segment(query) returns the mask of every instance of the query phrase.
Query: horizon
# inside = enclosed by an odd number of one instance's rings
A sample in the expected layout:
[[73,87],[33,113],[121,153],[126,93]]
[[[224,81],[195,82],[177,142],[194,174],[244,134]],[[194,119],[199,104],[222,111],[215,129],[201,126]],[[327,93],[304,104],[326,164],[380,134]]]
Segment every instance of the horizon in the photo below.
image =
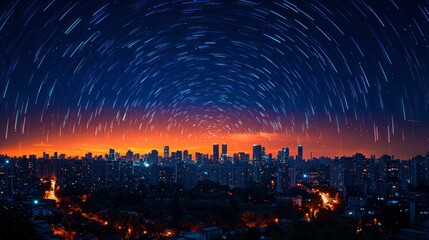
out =
[[[84,158],[87,153],[91,153],[95,157],[101,156],[104,158],[109,152],[109,148],[114,149],[115,153],[119,153],[120,157],[124,157],[127,151],[130,150],[135,154],[145,155],[150,154],[152,150],[158,150],[158,157],[163,157],[163,150],[164,146],[169,146],[170,157],[172,152],[188,150],[188,153],[193,156],[193,161],[195,161],[195,153],[207,154],[209,157],[212,155],[213,145],[203,147],[201,151],[197,150],[191,151],[187,148],[171,148],[170,145],[165,145],[158,148],[116,148],[113,146],[102,151],[88,151],[80,155],[58,150],[45,151],[28,153],[24,153],[16,155],[11,155],[2,151],[0,155],[7,156],[13,158],[21,158],[19,157],[34,155],[38,158],[42,158],[44,153],[48,154],[52,158],[55,151],[58,155],[65,154],[66,158]],[[417,156],[423,156],[429,154],[429,150],[416,153],[408,157],[399,157],[394,154],[383,153],[379,154],[374,154],[358,151],[353,151],[339,155],[316,155],[312,152],[307,153],[308,151],[303,144],[304,150],[304,156],[303,160],[310,160],[320,158],[328,158],[332,159],[344,157],[351,157],[357,154],[363,154],[367,159],[375,155],[375,158],[379,158],[385,155],[391,156],[395,159],[404,160],[410,160]],[[228,157],[233,157],[233,154],[243,152],[249,155],[249,160],[252,161],[252,145],[249,150],[251,151],[230,149],[230,145],[226,143],[228,147]],[[296,158],[298,153],[297,149],[299,145],[296,145],[296,147],[292,149],[289,145],[284,147],[289,149],[290,156]],[[266,155],[272,154],[272,158],[277,158],[277,153],[283,149],[280,149],[276,151],[267,151],[267,148],[266,149]],[[262,147],[267,147],[265,145],[255,143],[255,145],[261,145]],[[208,149],[212,149],[209,151],[203,151]],[[220,146],[225,143],[221,143]]]

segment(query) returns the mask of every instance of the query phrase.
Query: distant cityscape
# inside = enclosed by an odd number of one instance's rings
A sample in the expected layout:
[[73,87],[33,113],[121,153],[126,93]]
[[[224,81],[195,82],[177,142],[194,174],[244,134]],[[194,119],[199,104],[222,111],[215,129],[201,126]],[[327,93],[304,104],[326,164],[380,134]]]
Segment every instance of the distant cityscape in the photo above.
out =
[[[429,218],[429,154],[416,156],[411,159],[397,159],[392,156],[365,156],[359,153],[349,156],[331,158],[327,157],[304,159],[304,145],[297,146],[297,156],[291,156],[289,147],[282,148],[274,155],[266,152],[263,146],[254,144],[252,153],[241,152],[229,154],[228,144],[214,144],[212,153],[195,153],[194,157],[185,150],[170,151],[169,146],[165,146],[161,155],[156,149],[142,155],[129,150],[123,155],[111,148],[104,156],[94,156],[90,151],[82,158],[72,158],[60,153],[14,157],[0,155],[0,198],[5,205],[26,209],[26,216],[34,222],[35,231],[43,239],[87,239],[91,236],[104,236],[103,228],[110,229],[110,235],[123,238],[216,239],[223,236],[238,237],[244,229],[267,229],[268,224],[284,224],[293,219],[311,223],[326,218],[322,211],[335,212],[336,217],[350,221],[355,235],[372,236],[374,231],[401,239],[415,239],[426,236],[425,227]],[[262,191],[254,195],[247,193],[244,198],[252,206],[246,211],[236,211],[242,224],[229,224],[211,219],[200,220],[183,225],[181,214],[172,212],[161,214],[146,215],[144,210],[136,211],[134,206],[128,209],[120,204],[125,220],[113,217],[106,213],[112,206],[108,204],[98,209],[91,204],[100,204],[97,194],[112,194],[117,191],[133,195],[137,191],[151,192],[152,195],[144,195],[158,208],[156,201],[171,201],[175,198],[183,213],[187,211],[183,202],[193,190],[208,191],[212,193],[218,191],[224,201],[231,201],[233,194],[257,187]],[[283,215],[274,207],[284,203],[290,203],[295,217]],[[68,218],[78,218],[83,225],[71,227],[63,223]],[[384,216],[386,209],[397,213],[395,222]],[[264,215],[258,215],[259,204],[269,205]],[[163,221],[164,226],[161,230],[154,227],[157,221]],[[90,231],[91,224],[99,225],[99,230]],[[269,234],[261,230],[260,235]]]

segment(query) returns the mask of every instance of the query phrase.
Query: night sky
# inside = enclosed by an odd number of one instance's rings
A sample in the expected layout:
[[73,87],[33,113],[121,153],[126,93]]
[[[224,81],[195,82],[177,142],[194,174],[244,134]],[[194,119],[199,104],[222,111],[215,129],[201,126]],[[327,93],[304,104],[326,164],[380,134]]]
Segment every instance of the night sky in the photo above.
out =
[[129,148],[141,153],[167,145],[172,149],[185,149],[210,153],[212,143],[228,143],[230,156],[235,151],[251,151],[253,143],[265,145],[268,152],[275,153],[282,147],[289,147],[294,155],[298,144],[304,144],[305,157],[325,155],[349,155],[358,151],[368,155],[385,153],[404,158],[429,151],[429,0],[382,0],[256,1],[252,0],[226,1],[205,0],[183,1],[65,1],[61,0],[33,1],[3,1],[0,5],[0,146],[4,154],[17,155],[56,151],[70,155],[82,155],[87,152],[106,153],[111,146],[123,154]]

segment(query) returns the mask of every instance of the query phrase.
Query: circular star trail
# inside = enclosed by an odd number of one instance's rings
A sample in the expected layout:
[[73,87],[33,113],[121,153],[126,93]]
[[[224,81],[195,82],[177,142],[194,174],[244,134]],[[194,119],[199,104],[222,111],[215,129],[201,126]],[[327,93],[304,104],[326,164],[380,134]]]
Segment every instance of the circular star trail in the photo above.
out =
[[[339,154],[349,151],[374,151],[405,155],[429,149],[429,56],[429,1],[405,1],[393,0],[371,1],[358,0],[344,1],[214,1],[210,0],[176,1],[54,1],[2,1],[0,9],[0,132],[2,148],[12,153],[30,153],[36,146],[79,153],[92,141],[100,143],[142,148],[176,143],[178,147],[214,142],[236,143],[237,151],[255,141],[261,141],[274,151],[279,147],[303,142],[319,154]],[[60,148],[66,142],[73,143]]]

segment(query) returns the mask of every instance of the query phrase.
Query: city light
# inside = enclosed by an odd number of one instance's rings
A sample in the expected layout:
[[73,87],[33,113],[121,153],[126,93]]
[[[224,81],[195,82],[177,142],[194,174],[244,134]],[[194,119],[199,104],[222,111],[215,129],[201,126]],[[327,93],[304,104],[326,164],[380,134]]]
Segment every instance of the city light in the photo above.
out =
[[59,186],[56,186],[56,179],[55,178],[51,178],[45,182],[50,184],[50,189],[45,191],[45,194],[44,199],[49,199],[53,200],[58,201],[58,198],[56,196],[55,191],[59,189]]

